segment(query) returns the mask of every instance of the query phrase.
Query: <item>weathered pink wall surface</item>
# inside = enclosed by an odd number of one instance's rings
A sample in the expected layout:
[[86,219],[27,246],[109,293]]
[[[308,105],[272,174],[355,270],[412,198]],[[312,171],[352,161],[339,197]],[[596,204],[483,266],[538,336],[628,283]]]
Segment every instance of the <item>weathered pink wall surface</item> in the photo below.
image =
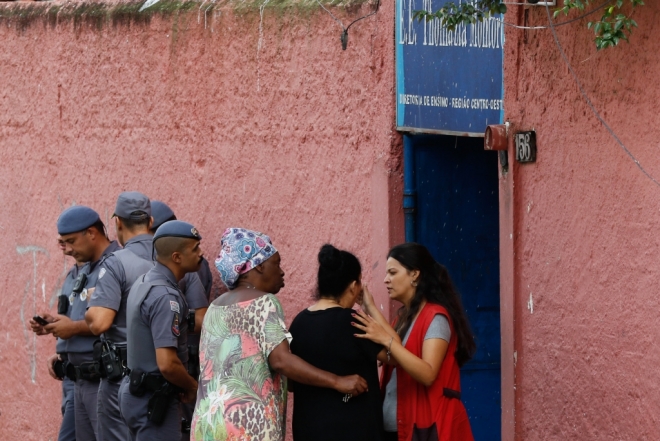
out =
[[[382,284],[387,247],[402,241],[400,138],[394,128],[393,5],[385,1],[378,14],[351,26],[348,50],[341,51],[339,27],[328,14],[318,10],[264,11],[262,45],[259,49],[259,10],[235,14],[228,6],[198,21],[197,11],[165,19],[154,18],[149,24],[74,28],[71,22],[51,27],[38,20],[20,31],[15,20],[0,19],[0,231],[3,237],[0,339],[0,438],[44,441],[55,438],[59,427],[60,384],[47,376],[46,359],[55,350],[53,337],[34,338],[27,325],[30,316],[52,306],[70,260],[63,258],[56,245],[56,219],[63,209],[75,203],[93,206],[109,224],[118,192],[135,189],[171,204],[179,218],[193,222],[204,236],[203,245],[210,260],[215,258],[221,233],[228,226],[245,226],[269,233],[282,255],[287,285],[280,295],[289,321],[312,301],[318,248],[326,241],[355,252],[363,263],[364,277],[387,312],[389,302]],[[346,23],[372,10],[367,5],[350,10],[332,9]],[[18,6],[14,4],[0,8],[2,12]]]
[[[556,46],[550,30],[529,31],[526,43],[523,31],[507,27],[505,53],[505,111],[513,132],[536,129],[539,156],[535,164],[516,165],[512,140],[509,147],[510,172],[501,180],[503,371],[504,440],[660,440],[660,362],[658,313],[660,305],[658,286],[660,278],[660,187],[645,176],[602,126],[585,103]],[[559,40],[594,105],[649,174],[660,180],[658,103],[660,98],[657,74],[660,70],[658,29],[660,4],[648,1],[633,14],[640,28],[635,29],[629,44],[597,52],[586,23],[600,14],[557,29]],[[545,7],[531,7],[528,26],[548,25]],[[507,21],[523,25],[523,8],[513,6],[506,15]]]

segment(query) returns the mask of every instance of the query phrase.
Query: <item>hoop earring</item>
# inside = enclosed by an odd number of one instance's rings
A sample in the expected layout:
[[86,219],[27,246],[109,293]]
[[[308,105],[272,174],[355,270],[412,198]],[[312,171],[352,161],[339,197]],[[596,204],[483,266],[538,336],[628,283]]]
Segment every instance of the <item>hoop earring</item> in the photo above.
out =
[[417,282],[415,281],[411,281],[411,286],[416,287],[417,287]]

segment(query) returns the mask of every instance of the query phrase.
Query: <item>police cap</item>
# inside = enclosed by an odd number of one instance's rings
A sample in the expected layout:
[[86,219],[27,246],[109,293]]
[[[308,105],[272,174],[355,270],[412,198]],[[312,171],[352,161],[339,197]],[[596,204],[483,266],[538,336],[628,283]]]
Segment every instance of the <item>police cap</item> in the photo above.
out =
[[177,220],[173,220],[164,223],[158,228],[153,238],[154,243],[159,239],[165,237],[174,237],[187,238],[201,240],[202,238],[196,228],[191,224]]
[[90,208],[85,206],[74,206],[69,208],[68,208],[61,213],[57,221],[58,234],[63,235],[69,234],[85,230],[101,220],[97,212]]
[[171,209],[168,205],[161,201],[153,200],[151,203],[151,211],[153,219],[153,223],[151,229],[154,230],[158,229],[163,223],[175,216],[174,212]]
[[116,207],[113,216],[136,221],[141,221],[151,217],[151,206],[149,198],[145,195],[139,192],[133,191],[128,191],[120,194],[117,200]]

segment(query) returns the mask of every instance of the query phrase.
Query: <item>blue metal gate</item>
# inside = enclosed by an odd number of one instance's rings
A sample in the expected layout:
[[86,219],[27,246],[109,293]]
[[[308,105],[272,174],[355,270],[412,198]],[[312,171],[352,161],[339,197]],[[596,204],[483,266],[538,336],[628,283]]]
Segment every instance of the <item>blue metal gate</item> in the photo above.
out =
[[476,441],[501,440],[501,413],[499,275],[498,169],[496,152],[483,150],[483,138],[424,135],[411,136],[405,135],[406,160],[414,162],[414,167],[406,166],[406,173],[413,172],[413,176],[407,176],[408,206],[416,191],[415,226],[409,232],[414,232],[416,241],[427,246],[437,260],[447,267],[462,297],[477,343],[477,355],[461,369],[462,397],[466,407]]

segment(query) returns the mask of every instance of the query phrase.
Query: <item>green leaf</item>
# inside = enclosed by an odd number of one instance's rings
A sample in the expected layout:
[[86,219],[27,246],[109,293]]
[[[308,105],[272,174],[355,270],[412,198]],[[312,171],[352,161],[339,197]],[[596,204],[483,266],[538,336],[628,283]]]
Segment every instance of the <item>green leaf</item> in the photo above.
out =
[[270,376],[270,372],[267,366],[263,363],[260,363],[255,359],[259,356],[252,356],[238,361],[233,365],[229,373],[230,376],[236,378],[245,384],[258,394],[263,389],[263,385]]
[[232,377],[223,377],[218,380],[219,386],[224,385],[227,387],[227,391],[231,393],[231,400],[241,400],[258,403],[262,403],[262,400],[257,393],[245,384],[240,380]]

